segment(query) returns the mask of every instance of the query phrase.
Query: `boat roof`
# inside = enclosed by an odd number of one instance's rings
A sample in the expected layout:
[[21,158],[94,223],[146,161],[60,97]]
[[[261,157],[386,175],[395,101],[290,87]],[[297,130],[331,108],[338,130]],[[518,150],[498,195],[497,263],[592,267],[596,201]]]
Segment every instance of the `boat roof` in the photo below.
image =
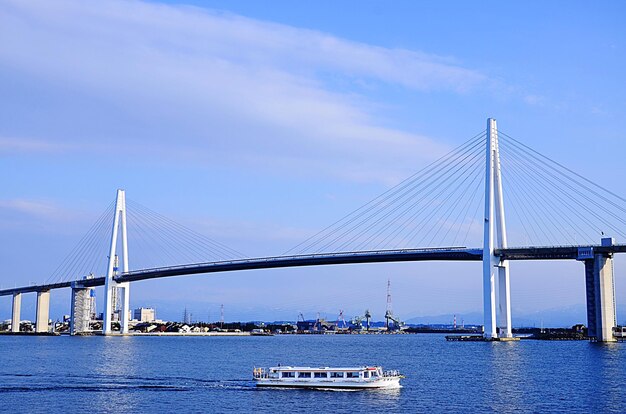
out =
[[272,367],[269,369],[279,371],[364,371],[368,370],[373,371],[382,367],[378,366],[371,366],[349,367],[314,367],[292,366],[278,366],[276,367]]

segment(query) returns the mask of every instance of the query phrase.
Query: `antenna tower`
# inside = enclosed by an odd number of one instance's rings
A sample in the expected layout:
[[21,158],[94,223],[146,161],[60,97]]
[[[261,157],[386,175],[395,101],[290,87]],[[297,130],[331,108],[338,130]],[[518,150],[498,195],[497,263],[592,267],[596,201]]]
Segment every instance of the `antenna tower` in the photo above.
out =
[[221,304],[220,313],[220,324],[221,324],[220,328],[223,328],[224,320],[224,306],[225,305]]
[[389,330],[389,319],[393,319],[392,304],[390,285],[390,279],[388,279],[387,288],[387,304],[385,316],[386,322],[386,329]]

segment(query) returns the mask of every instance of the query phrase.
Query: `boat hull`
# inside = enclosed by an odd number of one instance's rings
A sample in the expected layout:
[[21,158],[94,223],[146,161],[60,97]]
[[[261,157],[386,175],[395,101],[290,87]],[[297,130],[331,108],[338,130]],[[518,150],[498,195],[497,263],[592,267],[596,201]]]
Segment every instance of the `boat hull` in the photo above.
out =
[[369,389],[394,389],[401,388],[400,381],[400,377],[387,377],[371,381],[333,381],[299,380],[288,381],[276,379],[256,379],[256,387],[286,388],[331,389],[344,389],[348,390]]

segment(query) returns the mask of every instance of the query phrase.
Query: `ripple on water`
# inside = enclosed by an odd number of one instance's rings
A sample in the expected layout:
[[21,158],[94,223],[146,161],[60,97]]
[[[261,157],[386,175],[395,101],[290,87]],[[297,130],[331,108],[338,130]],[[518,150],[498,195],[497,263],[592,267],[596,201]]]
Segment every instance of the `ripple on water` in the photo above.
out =
[[[607,346],[582,342],[448,343],[439,335],[285,336],[264,337],[262,342],[246,337],[205,337],[190,341],[183,338],[138,337],[128,338],[76,338],[56,337],[41,342],[28,337],[0,337],[0,346],[3,350],[0,368],[0,411],[66,413],[68,407],[90,413],[171,411],[176,412],[248,412],[252,410],[280,412],[439,412],[443,411],[502,412],[626,412],[623,394],[626,384],[623,368],[626,364],[626,343]],[[277,364],[322,366],[380,364],[387,368],[400,369],[406,376],[399,390],[338,392],[311,390],[256,389],[251,379],[252,366],[272,366]]]

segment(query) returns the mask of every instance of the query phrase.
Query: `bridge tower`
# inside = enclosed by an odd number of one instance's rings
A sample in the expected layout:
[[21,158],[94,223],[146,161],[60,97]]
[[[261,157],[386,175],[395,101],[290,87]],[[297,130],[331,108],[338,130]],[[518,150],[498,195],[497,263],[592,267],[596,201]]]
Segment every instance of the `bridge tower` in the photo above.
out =
[[111,327],[113,308],[114,289],[118,289],[116,295],[121,297],[120,330],[122,334],[128,333],[129,315],[129,282],[121,283],[117,283],[113,278],[118,270],[116,263],[118,234],[121,226],[122,256],[122,270],[124,273],[129,271],[128,256],[127,229],[125,190],[118,189],[116,201],[113,227],[108,260],[107,273],[105,278],[103,324],[103,334],[107,335],[111,334]]
[[483,289],[484,311],[484,337],[490,339],[512,337],[511,323],[509,265],[507,260],[502,260],[493,253],[496,248],[503,249],[507,247],[506,228],[500,159],[496,119],[490,118],[487,122],[486,157],[485,196],[484,240],[483,253]]

